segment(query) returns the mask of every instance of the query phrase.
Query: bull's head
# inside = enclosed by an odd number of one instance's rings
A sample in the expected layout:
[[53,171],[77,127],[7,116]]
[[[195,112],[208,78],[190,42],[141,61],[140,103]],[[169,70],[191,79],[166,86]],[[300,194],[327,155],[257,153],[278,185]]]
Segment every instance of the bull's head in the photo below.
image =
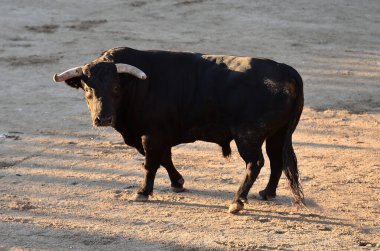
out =
[[130,74],[140,79],[146,79],[146,74],[136,67],[126,64],[115,64],[111,62],[96,62],[80,67],[71,68],[59,74],[55,74],[53,78],[55,82],[64,82],[70,86],[76,88],[80,88],[84,90],[84,95],[90,112],[94,126],[114,126],[117,106],[121,98],[121,87],[119,79],[119,74],[124,73]]

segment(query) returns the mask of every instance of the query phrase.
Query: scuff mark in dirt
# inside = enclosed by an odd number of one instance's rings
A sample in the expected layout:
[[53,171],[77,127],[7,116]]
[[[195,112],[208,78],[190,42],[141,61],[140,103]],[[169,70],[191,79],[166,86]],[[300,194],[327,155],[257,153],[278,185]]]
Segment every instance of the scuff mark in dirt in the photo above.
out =
[[30,43],[16,43],[12,44],[6,44],[5,46],[11,47],[15,47],[28,48],[32,46]]
[[135,1],[131,3],[130,2],[130,6],[135,7],[141,7],[147,4],[145,1]]
[[101,237],[88,237],[83,240],[82,241],[83,244],[87,246],[92,245],[107,245],[112,243],[118,240],[118,238],[117,237],[113,237],[103,236]]
[[10,161],[0,161],[0,169],[4,169],[12,167],[25,161],[35,157],[41,156],[41,154],[32,154],[34,155],[30,155],[23,158],[19,160],[8,162]]
[[21,201],[14,201],[9,203],[8,206],[10,209],[15,210],[24,211],[32,209],[35,209],[36,207],[32,205],[30,201],[27,201],[23,200]]
[[59,27],[59,25],[51,24],[45,24],[47,25],[33,26],[24,26],[28,31],[38,33],[45,33],[47,34],[56,32],[56,31]]
[[99,20],[90,20],[80,21],[79,23],[72,25],[66,26],[67,28],[78,31],[85,31],[95,27],[99,25],[107,22],[107,20],[106,19],[103,19]]
[[174,4],[175,6],[188,5],[195,4],[199,4],[205,2],[205,0],[185,0],[187,1],[182,1]]
[[2,134],[0,134],[0,138],[8,139],[19,140],[21,139],[21,137],[17,135]]
[[0,161],[0,169],[3,169],[11,167],[15,165],[16,163],[17,162],[12,162]]
[[15,36],[13,36],[6,39],[13,42],[27,41],[29,40],[25,37]]

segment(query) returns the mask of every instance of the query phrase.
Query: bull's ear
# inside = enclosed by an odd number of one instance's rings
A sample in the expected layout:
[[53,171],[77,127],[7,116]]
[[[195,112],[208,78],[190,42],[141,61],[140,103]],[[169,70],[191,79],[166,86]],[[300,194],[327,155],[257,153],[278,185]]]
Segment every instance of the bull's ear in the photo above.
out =
[[77,89],[80,88],[84,89],[83,88],[83,87],[81,83],[81,77],[75,77],[65,80],[65,83],[70,86]]

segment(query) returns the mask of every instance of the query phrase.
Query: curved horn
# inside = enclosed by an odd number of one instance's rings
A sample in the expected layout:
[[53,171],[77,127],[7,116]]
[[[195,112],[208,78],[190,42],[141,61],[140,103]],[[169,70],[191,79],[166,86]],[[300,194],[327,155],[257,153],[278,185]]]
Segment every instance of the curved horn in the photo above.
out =
[[115,64],[117,69],[117,73],[128,73],[140,79],[145,80],[147,77],[145,73],[141,70],[136,67],[132,66],[133,65],[119,63],[117,64]]
[[55,82],[61,82],[74,77],[79,77],[83,74],[82,69],[82,67],[76,67],[69,69],[59,74],[54,74],[53,78]]

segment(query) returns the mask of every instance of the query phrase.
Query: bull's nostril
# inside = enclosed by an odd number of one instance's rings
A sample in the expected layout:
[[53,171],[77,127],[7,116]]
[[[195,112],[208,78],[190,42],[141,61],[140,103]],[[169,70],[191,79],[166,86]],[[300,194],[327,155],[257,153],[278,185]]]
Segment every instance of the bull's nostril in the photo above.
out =
[[112,124],[112,116],[108,117],[99,117],[99,116],[95,118],[95,125],[100,126],[108,126]]
[[95,124],[98,125],[101,123],[101,119],[98,117],[96,117],[95,120]]

